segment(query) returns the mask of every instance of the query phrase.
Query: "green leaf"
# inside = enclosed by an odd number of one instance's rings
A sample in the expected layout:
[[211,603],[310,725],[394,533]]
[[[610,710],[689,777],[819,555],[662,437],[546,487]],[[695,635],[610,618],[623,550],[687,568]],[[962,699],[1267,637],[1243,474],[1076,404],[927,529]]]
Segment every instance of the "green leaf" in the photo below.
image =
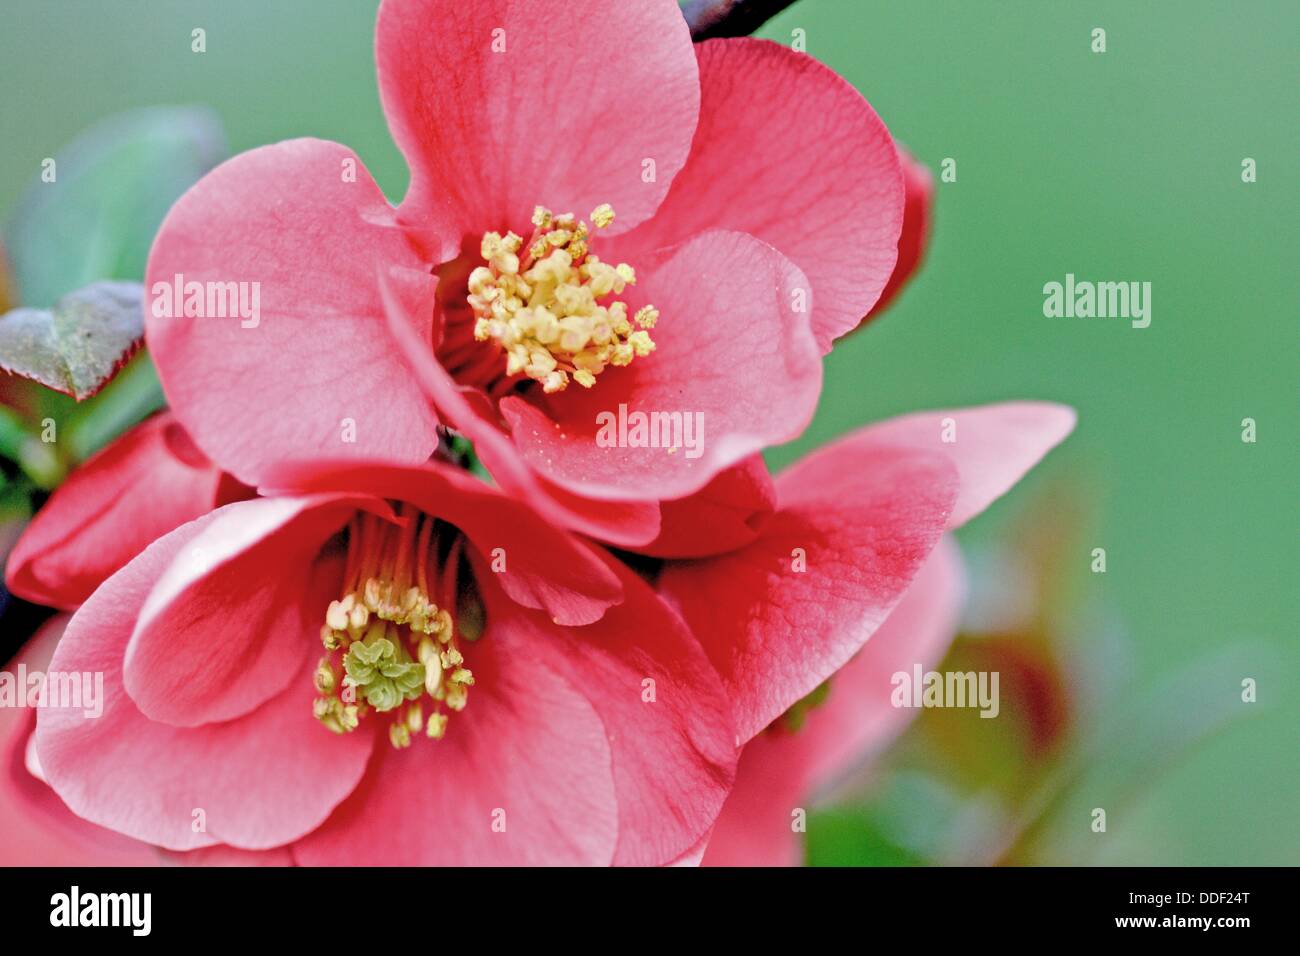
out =
[[[0,456],[16,463],[35,486],[45,490],[51,490],[58,485],[64,476],[65,468],[53,444],[44,442],[24,420],[10,408],[0,405]],[[0,475],[0,485],[4,476]]]
[[23,195],[5,229],[5,244],[10,256],[20,303],[46,307],[66,294],[99,279],[143,280],[148,253],[157,229],[173,202],[228,152],[219,121],[209,110],[194,108],[151,108],[110,117],[91,128],[55,156],[54,181],[46,182],[38,177]]
[[62,297],[53,309],[17,308],[0,317],[0,369],[27,377],[81,401],[97,392],[140,345],[143,338],[143,287],[137,282],[99,282]]
[[[67,451],[73,462],[80,462],[109,444],[113,439],[165,406],[165,399],[156,371],[147,352],[142,350],[114,377],[102,391],[87,401],[53,413],[52,417],[59,421],[67,442]],[[71,400],[57,393],[46,391],[45,396],[71,404]]]

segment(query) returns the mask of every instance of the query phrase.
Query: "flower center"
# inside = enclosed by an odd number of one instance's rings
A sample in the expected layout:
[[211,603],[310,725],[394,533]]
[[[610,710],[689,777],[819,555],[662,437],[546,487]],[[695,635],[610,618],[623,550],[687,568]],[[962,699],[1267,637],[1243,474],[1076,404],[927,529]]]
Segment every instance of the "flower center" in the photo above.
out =
[[[557,215],[538,205],[532,218],[535,228],[527,243],[518,234],[485,233],[480,250],[484,263],[470,272],[468,301],[475,316],[474,336],[479,342],[494,341],[505,351],[507,376],[523,375],[540,383],[547,394],[566,389],[571,378],[589,389],[607,366],[625,366],[656,348],[648,333],[660,315],[652,305],[643,306],[629,320],[627,303],[608,297],[620,294],[637,280],[633,268],[625,263],[610,265],[588,251],[590,228],[571,214]],[[606,228],[614,219],[614,210],[606,203],[590,215],[596,229]]]
[[[398,524],[369,513],[358,513],[350,523],[343,597],[329,603],[320,635],[327,652],[314,674],[315,685],[320,694],[313,706],[314,715],[329,729],[340,734],[353,731],[370,712],[393,715],[388,734],[394,748],[409,747],[413,733],[440,740],[445,733],[449,712],[464,709],[474,679],[459,650],[451,613],[431,601],[430,580],[438,578],[439,531],[451,531],[446,525],[417,510],[401,504]],[[459,551],[454,542],[444,565],[444,602],[453,604]]]

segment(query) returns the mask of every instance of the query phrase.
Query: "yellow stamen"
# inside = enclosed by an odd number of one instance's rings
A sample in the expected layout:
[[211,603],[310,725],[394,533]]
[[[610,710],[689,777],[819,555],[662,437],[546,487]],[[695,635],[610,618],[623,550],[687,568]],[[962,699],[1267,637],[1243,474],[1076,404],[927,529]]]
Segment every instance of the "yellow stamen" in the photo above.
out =
[[[448,710],[463,710],[474,675],[463,665],[450,613],[430,601],[429,569],[438,552],[434,519],[404,505],[399,507],[399,523],[366,513],[354,518],[348,532],[348,559],[343,597],[329,603],[320,635],[327,652],[312,677],[320,697],[313,704],[313,714],[331,731],[342,734],[354,730],[368,712],[393,715],[389,740],[398,749],[410,746],[411,736],[424,730],[429,738],[439,739],[445,734]],[[510,242],[503,239],[505,251],[493,246],[493,256],[508,256]],[[427,696],[434,711],[426,717],[423,703]],[[346,674],[340,682],[336,664],[340,664]]]
[[[604,301],[636,282],[635,270],[624,262],[612,266],[589,253],[589,227],[571,214],[557,215],[538,205],[532,218],[536,231],[527,243],[515,233],[485,233],[479,249],[485,264],[470,272],[468,301],[476,317],[474,336],[479,341],[495,340],[505,353],[507,375],[523,375],[540,383],[547,394],[565,389],[571,379],[586,388],[594,387],[598,375],[608,366],[622,366],[655,350],[648,332],[660,314],[653,306],[644,306],[635,313],[636,330],[628,318],[627,304],[620,300]],[[604,203],[591,213],[594,228],[603,229],[614,221],[614,210]]]
[[315,688],[322,694],[329,694],[333,692],[336,686],[337,676],[330,664],[330,660],[327,656],[320,663],[314,675]]
[[448,720],[447,714],[437,713],[429,717],[426,727],[426,735],[432,739],[441,739],[445,733]]

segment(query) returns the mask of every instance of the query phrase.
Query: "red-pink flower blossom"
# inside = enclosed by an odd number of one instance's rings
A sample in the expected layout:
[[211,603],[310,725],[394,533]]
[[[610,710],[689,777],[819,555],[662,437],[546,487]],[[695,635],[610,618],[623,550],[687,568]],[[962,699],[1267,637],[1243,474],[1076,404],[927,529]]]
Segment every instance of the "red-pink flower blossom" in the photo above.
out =
[[[758,791],[799,796],[901,719],[879,711],[872,676],[892,647],[925,657],[943,644],[952,592],[940,539],[1007,489],[1073,426],[1068,409],[1025,403],[903,417],[868,428],[812,455],[772,481],[758,453],[804,428],[820,392],[821,356],[907,279],[923,248],[930,191],[857,91],[808,57],[760,40],[715,40],[693,48],[675,3],[577,0],[560,16],[542,0],[384,0],[375,48],[384,113],[412,174],[406,198],[394,210],[351,150],[320,140],[296,140],[244,153],[209,174],[173,207],[154,245],[147,272],[149,343],[179,423],[159,418],[92,463],[57,494],[10,564],[10,579],[29,596],[78,609],[49,666],[105,676],[103,717],[43,708],[28,766],[82,819],[203,862],[254,854],[306,863],[663,863],[725,858],[749,827],[749,858],[791,850],[747,817]],[[695,455],[661,447],[607,447],[598,438],[602,414],[700,414],[710,432]],[[430,459],[444,425],[468,435],[502,491]],[[561,528],[666,559],[654,589],[613,557]],[[830,678],[831,700],[789,741],[762,732]],[[744,744],[745,777],[715,828]]]
[[[543,0],[385,0],[377,17],[376,56],[383,110],[412,175],[405,199],[393,210],[354,153],[339,144],[303,139],[252,150],[212,171],[174,206],[155,243],[148,267],[148,339],[170,401],[201,449],[254,486],[276,460],[348,456],[419,462],[433,451],[440,421],[466,433],[501,485],[543,503],[555,519],[617,545],[646,545],[660,536],[659,500],[684,499],[766,447],[796,437],[811,416],[820,389],[821,355],[872,308],[894,270],[903,218],[904,182],[897,151],[883,123],[852,86],[806,55],[760,39],[713,40],[693,46],[677,5],[669,0],[577,0],[558,12]],[[599,446],[597,415],[619,409],[703,414],[709,432],[699,455]],[[212,317],[182,304],[189,284],[258,283],[258,318]],[[669,538],[651,550],[679,553],[684,546]],[[355,442],[339,441],[344,421],[354,425]],[[408,364],[433,366],[413,378]]]
[[639,577],[550,525],[529,507],[458,470],[434,463],[409,467],[360,462],[283,468],[265,476],[271,496],[228,504],[161,537],[98,588],[74,615],[50,663],[51,671],[104,674],[103,714],[96,719],[71,708],[43,707],[37,723],[36,751],[44,778],[79,818],[177,852],[216,847],[287,852],[300,863],[666,863],[699,846],[731,785],[735,737],[718,677],[683,624]]

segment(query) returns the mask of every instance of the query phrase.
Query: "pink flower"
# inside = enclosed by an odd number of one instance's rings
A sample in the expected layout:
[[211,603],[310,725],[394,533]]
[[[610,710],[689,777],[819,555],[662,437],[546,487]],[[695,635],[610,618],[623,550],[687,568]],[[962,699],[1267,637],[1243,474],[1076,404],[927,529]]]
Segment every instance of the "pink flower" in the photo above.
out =
[[[904,717],[889,706],[889,675],[907,665],[935,661],[950,637],[960,586],[959,566],[950,548],[937,548],[943,534],[962,525],[1003,494],[1074,427],[1072,410],[1044,403],[1010,403],[969,409],[911,414],[869,426],[818,450],[776,477],[776,511],[745,548],[704,560],[667,562],[657,585],[690,626],[723,679],[744,750],[736,786],[717,825],[718,849],[709,848],[716,862],[790,861],[797,848],[790,838],[790,811],[836,769],[893,735]],[[829,700],[808,715],[808,726],[790,736],[778,721],[829,679]]]
[[163,536],[106,581],[77,611],[53,656],[51,671],[104,674],[103,714],[96,718],[62,706],[41,708],[35,738],[42,776],[79,818],[178,852],[209,847],[219,863],[236,850],[269,851],[304,864],[664,863],[697,847],[720,809],[735,770],[734,734],[718,678],[685,627],[638,577],[542,520],[533,510],[460,471],[437,464],[405,467],[359,462],[280,469],[265,476],[271,496],[227,504]]
[[[433,451],[440,421],[467,434],[500,484],[537,502],[555,519],[620,546],[644,546],[660,536],[659,500],[685,499],[766,447],[798,435],[811,416],[820,389],[821,355],[873,307],[894,270],[903,218],[904,180],[895,146],[881,121],[853,87],[807,56],[753,38],[692,43],[677,6],[669,0],[579,0],[558,11],[543,0],[384,0],[377,22],[376,55],[384,113],[412,174],[405,200],[393,210],[354,153],[339,144],[303,139],[252,150],[211,172],[176,204],[156,240],[148,268],[148,339],[170,401],[201,449],[254,486],[276,460],[347,456],[419,462]],[[620,409],[701,414],[708,430],[699,457],[654,447],[609,449],[598,443],[599,415]],[[209,316],[185,291],[191,283],[257,283],[261,302],[257,317]],[[339,441],[344,422],[354,425],[355,442]]]

